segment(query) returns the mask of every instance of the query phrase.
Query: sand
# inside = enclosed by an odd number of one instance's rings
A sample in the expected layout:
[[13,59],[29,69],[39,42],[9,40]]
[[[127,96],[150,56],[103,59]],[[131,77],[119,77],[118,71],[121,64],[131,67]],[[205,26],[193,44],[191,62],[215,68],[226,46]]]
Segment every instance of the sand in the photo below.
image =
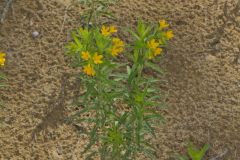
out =
[[[168,108],[161,111],[166,119],[166,123],[157,129],[157,139],[153,140],[157,148],[158,160],[168,160],[174,152],[186,153],[186,145],[188,141],[192,141],[199,147],[206,143],[211,143],[211,148],[206,159],[216,156],[226,151],[223,160],[240,160],[240,154],[240,44],[240,12],[236,0],[121,0],[118,4],[110,8],[118,18],[114,23],[120,27],[133,27],[139,17],[150,22],[156,22],[161,19],[167,19],[175,33],[175,37],[166,49],[159,66],[165,69],[167,74],[162,79],[163,83],[159,86],[167,96],[166,101]],[[71,124],[64,123],[64,119],[75,109],[70,104],[77,92],[74,79],[71,75],[78,72],[69,65],[69,59],[64,54],[64,46],[70,38],[69,34],[72,29],[80,26],[79,14],[83,11],[80,5],[70,5],[72,1],[55,0],[38,1],[22,0],[13,2],[13,6],[3,24],[0,24],[0,51],[8,53],[6,67],[0,69],[8,76],[8,83],[10,87],[0,91],[0,95],[6,104],[0,110],[0,159],[78,159],[83,159],[80,153],[87,141],[86,137],[79,135],[77,129]],[[39,32],[37,37],[32,37],[32,32]],[[123,38],[127,39],[127,34],[119,33]]]

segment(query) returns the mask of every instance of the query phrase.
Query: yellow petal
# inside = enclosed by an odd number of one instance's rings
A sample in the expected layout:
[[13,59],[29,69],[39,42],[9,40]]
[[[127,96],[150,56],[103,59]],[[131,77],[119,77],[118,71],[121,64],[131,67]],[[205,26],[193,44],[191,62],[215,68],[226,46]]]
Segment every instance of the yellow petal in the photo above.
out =
[[122,47],[116,47],[114,46],[111,50],[111,54],[114,56],[116,56],[120,54],[122,51],[123,53],[124,48]]
[[1,53],[0,51],[0,66],[4,66],[6,58],[5,60],[6,53],[5,55],[5,53]]
[[161,20],[159,21],[160,29],[162,29],[166,28],[170,25],[165,21],[167,20]]
[[5,63],[5,58],[0,58],[0,64],[2,67]]
[[117,56],[119,53],[117,49],[116,48],[112,48],[111,52],[112,56]]
[[83,71],[84,73],[90,76],[94,76],[96,73],[92,66],[89,64],[85,66],[84,65]]
[[155,39],[151,39],[153,40],[150,40],[147,44],[148,47],[152,49],[156,49],[159,45],[158,41],[157,43]]
[[103,36],[109,36],[111,34],[110,29],[110,28],[103,25],[101,29],[101,32]]
[[93,57],[93,60],[95,64],[99,64],[103,63],[102,58],[104,57],[102,55],[98,55],[96,52]]
[[90,55],[88,51],[84,52],[81,53],[81,58],[85,60],[89,60],[90,59]]
[[109,29],[110,33],[116,33],[117,31],[116,27],[112,25],[112,27],[111,25]]
[[165,34],[167,39],[169,40],[173,38],[174,36],[173,31],[171,30],[167,31]]
[[3,57],[7,56],[6,55],[5,53],[1,53],[0,51],[0,58]]
[[154,51],[154,56],[160,55],[162,51],[162,48],[156,48]]
[[124,43],[121,39],[117,38],[113,38],[112,41],[114,46],[119,47],[123,47],[124,45]]

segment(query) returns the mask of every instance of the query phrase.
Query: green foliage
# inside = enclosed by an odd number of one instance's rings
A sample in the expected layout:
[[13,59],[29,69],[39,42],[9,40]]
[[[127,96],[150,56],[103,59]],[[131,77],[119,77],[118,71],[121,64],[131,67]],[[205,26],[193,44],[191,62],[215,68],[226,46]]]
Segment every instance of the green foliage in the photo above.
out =
[[[116,31],[114,26],[108,27],[104,26],[100,29],[96,27],[86,29],[80,28],[72,33],[73,41],[69,43],[66,47],[68,55],[72,58],[73,63],[75,67],[80,67],[84,70],[79,75],[80,82],[83,88],[83,94],[78,99],[77,105],[85,107],[70,117],[76,123],[89,123],[90,129],[86,134],[90,139],[89,143],[86,147],[84,153],[88,155],[88,160],[96,156],[100,156],[102,160],[109,160],[113,159],[126,160],[136,159],[137,155],[141,154],[152,159],[156,158],[155,148],[146,137],[156,137],[155,132],[155,128],[163,119],[158,110],[164,104],[160,103],[162,99],[160,90],[157,86],[158,79],[144,73],[143,69],[149,67],[157,72],[161,72],[158,66],[154,63],[153,58],[155,58],[161,53],[159,49],[167,44],[167,40],[164,36],[164,31],[156,25],[147,24],[140,21],[137,26],[136,31],[130,31],[133,37],[133,41],[129,46],[128,50],[130,51],[127,56],[132,60],[128,63],[117,62],[117,56],[121,53],[124,48],[124,43],[118,38],[112,36]],[[84,117],[85,112],[92,115],[88,117]],[[164,41],[161,44],[156,41]]]
[[[200,150],[198,149],[194,146],[193,145],[191,142],[188,146],[187,153],[190,159],[193,160],[203,160],[203,159],[210,147],[210,145],[209,144],[205,144]],[[185,156],[183,156],[177,155],[176,158],[176,160],[187,160],[189,159]]]
[[199,151],[197,148],[195,148],[191,143],[188,148],[188,153],[189,157],[193,160],[202,160],[208,150],[209,150],[210,146],[209,144],[205,144]]

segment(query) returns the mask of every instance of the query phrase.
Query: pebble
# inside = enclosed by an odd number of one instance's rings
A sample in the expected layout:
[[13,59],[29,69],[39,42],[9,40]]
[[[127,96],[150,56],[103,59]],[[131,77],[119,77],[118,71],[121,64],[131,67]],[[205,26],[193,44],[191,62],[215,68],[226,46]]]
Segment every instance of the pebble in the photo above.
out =
[[36,31],[32,32],[32,34],[33,38],[37,38],[39,36],[39,32],[37,31]]
[[216,57],[212,55],[207,55],[206,57],[206,61],[207,61],[211,62],[216,61]]

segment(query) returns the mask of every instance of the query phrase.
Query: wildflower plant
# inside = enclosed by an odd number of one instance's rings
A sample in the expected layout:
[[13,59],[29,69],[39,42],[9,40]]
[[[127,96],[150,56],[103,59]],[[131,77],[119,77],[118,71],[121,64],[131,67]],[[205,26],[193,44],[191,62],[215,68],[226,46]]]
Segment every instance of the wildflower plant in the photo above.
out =
[[[115,35],[118,29],[114,26],[107,26],[88,28],[80,28],[72,33],[73,41],[69,43],[66,47],[68,54],[72,59],[75,67],[81,67],[82,71],[79,75],[83,89],[83,93],[78,100],[78,106],[85,107],[72,116],[71,120],[78,122],[88,122],[91,129],[87,134],[89,137],[89,143],[86,147],[84,153],[89,153],[88,158],[96,156],[100,156],[102,160],[114,159],[119,160],[135,159],[137,155],[142,154],[154,160],[155,154],[155,149],[146,139],[148,135],[155,136],[154,128],[158,125],[162,118],[157,109],[162,106],[160,90],[156,87],[158,80],[144,73],[144,68],[149,67],[159,72],[158,66],[152,61],[157,58],[162,54],[163,50],[167,43],[173,36],[172,31],[166,30],[168,26],[167,21],[162,21],[157,25],[146,24],[140,21],[137,26],[136,31],[129,30],[133,37],[133,41],[128,45]],[[117,57],[121,54],[130,57],[130,62],[126,63],[117,62]],[[92,117],[87,117],[81,116],[85,113],[90,113]],[[120,106],[124,106],[128,109],[126,111]],[[130,46],[127,48],[126,52],[126,46]]]

